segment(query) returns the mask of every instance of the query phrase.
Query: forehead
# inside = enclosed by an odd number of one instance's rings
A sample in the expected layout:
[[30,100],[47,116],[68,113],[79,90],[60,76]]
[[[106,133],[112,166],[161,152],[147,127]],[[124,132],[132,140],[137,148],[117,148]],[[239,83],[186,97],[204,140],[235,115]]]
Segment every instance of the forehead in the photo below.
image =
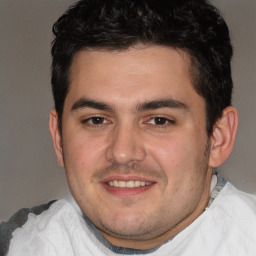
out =
[[125,103],[129,98],[129,103],[132,103],[131,98],[137,103],[146,100],[153,100],[156,98],[170,97],[184,102],[186,97],[192,100],[198,100],[190,96],[195,95],[199,96],[195,91],[192,82],[190,68],[190,58],[185,52],[167,47],[157,46],[138,46],[119,51],[89,50],[84,50],[77,53],[74,57],[70,72],[70,90],[67,98],[79,99],[79,97],[84,97],[96,100],[109,102],[114,103]]
[[[111,72],[119,71],[116,73],[128,72],[126,73],[132,72],[136,73],[135,66],[136,66],[138,72],[147,72],[150,68],[152,72],[153,71],[158,71],[158,72],[162,69],[163,72],[167,71],[168,72],[176,66],[177,67],[176,71],[183,72],[183,74],[189,75],[190,71],[190,56],[184,51],[180,49],[175,49],[170,47],[153,45],[149,46],[141,45],[136,45],[124,50],[109,50],[105,49],[93,50],[82,50],[76,53],[73,59],[71,67],[71,79],[77,74],[77,71],[81,71],[85,72],[85,68],[96,69],[102,73],[101,67],[102,69],[103,65],[106,71],[113,71]],[[106,66],[107,63],[113,65],[109,66]]]

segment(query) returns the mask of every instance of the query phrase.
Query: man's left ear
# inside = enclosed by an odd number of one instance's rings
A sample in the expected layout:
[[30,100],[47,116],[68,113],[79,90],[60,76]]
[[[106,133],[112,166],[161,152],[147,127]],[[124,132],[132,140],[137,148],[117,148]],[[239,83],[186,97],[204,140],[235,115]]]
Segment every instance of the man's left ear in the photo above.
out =
[[234,107],[230,106],[224,109],[221,117],[217,122],[214,127],[213,132],[211,136],[211,148],[209,160],[209,167],[210,167],[214,168],[219,166],[226,161],[229,156],[230,155],[234,145],[235,139],[236,134],[238,126],[238,116],[237,111]]

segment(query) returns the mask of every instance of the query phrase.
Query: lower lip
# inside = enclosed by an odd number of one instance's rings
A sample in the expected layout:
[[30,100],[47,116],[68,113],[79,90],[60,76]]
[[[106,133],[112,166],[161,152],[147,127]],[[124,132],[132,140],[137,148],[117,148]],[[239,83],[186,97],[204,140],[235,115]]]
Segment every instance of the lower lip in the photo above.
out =
[[152,183],[151,185],[137,187],[131,188],[123,188],[111,186],[107,185],[109,184],[103,183],[102,184],[103,186],[109,193],[119,197],[130,197],[135,196],[144,192],[152,188],[155,184],[156,183]]

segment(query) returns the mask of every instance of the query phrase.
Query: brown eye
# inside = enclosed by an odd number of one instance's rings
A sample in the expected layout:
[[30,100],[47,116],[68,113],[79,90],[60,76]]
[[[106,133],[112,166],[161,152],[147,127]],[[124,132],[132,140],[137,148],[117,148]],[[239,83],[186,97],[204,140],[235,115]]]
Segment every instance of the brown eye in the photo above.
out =
[[174,121],[164,117],[158,116],[156,117],[151,118],[148,122],[150,125],[163,126],[165,126],[169,124],[173,124],[175,123]]
[[158,129],[156,130],[163,129],[161,130],[166,129],[164,130],[171,128],[174,124],[175,126],[176,121],[172,119],[168,118],[164,116],[153,116],[150,118],[145,122],[144,123],[148,125],[149,128],[154,129]]
[[98,126],[96,125],[100,125],[108,123],[108,122],[104,117],[96,116],[95,117],[91,117],[84,120],[82,120],[83,125],[84,124]]
[[95,117],[91,118],[91,123],[95,125],[103,124],[104,122],[104,118],[100,117]]
[[157,117],[153,118],[154,123],[157,125],[164,125],[170,122],[168,119],[161,117]]

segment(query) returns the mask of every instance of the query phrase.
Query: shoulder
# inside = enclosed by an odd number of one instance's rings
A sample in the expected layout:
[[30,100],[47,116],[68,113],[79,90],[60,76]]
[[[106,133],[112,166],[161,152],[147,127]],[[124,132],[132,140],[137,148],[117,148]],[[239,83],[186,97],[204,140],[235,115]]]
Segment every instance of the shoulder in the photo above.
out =
[[226,184],[212,204],[212,208],[219,207],[226,211],[230,213],[235,214],[234,216],[238,217],[240,216],[241,217],[247,215],[255,218],[256,216],[256,195],[243,192],[235,188],[231,183],[227,182]]
[[53,204],[57,201],[53,200],[46,204],[44,204],[31,208],[25,208],[21,209],[14,214],[7,222],[2,222],[0,225],[0,255],[5,255],[8,249],[10,241],[12,238],[12,234],[16,229],[20,228],[26,223],[28,219],[28,215],[31,213],[32,214],[39,215],[43,212],[48,210],[52,204]]
[[66,200],[53,200],[47,203],[31,208],[25,208],[21,209],[14,214],[9,220],[0,224],[0,255],[6,255],[15,232],[20,231],[30,223],[30,228],[34,230],[38,222],[43,220],[46,216],[51,217],[49,216],[54,215],[59,211],[60,211],[64,204],[66,204]]
[[212,214],[211,215],[215,224],[215,227],[221,231],[228,237],[235,237],[238,244],[244,241],[251,244],[253,248],[255,247],[256,237],[256,195],[250,194],[240,191],[234,187],[231,183],[227,182],[227,183],[213,202],[209,209]]
[[43,210],[40,214],[35,214],[34,212],[27,214],[27,219],[23,225],[19,228],[16,228],[11,234],[11,238],[6,242],[7,246],[5,246],[5,252],[0,255],[6,255],[7,251],[9,256],[13,255],[17,256],[52,255],[50,256],[65,255],[102,255],[100,248],[105,246],[101,244],[90,230],[85,221],[82,212],[72,197],[71,198],[61,199],[51,203],[47,210]]
[[250,256],[255,255],[256,233],[256,196],[239,191],[231,184],[227,182],[210,205],[194,222],[181,232],[168,243],[164,245],[158,250],[156,255],[161,255],[165,250],[169,250],[171,255],[215,255],[222,256],[231,255],[242,256],[246,255]]

